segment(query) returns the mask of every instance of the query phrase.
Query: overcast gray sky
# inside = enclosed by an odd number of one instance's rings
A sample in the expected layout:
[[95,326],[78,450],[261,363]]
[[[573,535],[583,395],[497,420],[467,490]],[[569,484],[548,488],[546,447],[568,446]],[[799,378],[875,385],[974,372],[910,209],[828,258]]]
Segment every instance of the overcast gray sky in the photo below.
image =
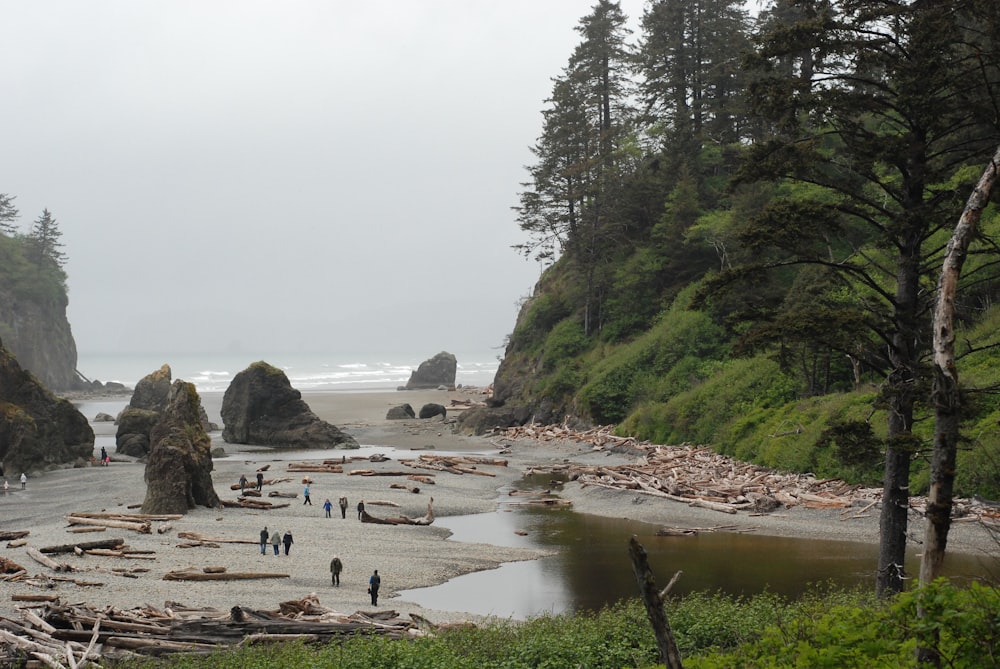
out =
[[[481,350],[498,346],[513,328],[518,299],[530,292],[540,270],[509,247],[523,240],[511,210],[532,158],[528,149],[540,133],[543,102],[579,40],[574,28],[594,3],[587,0],[465,0],[101,1],[0,0],[0,191],[15,195],[23,230],[47,207],[63,231],[70,291],[69,317],[80,352],[212,352],[236,344],[249,351],[324,350],[350,351]],[[642,12],[642,0],[621,3],[634,22]]]

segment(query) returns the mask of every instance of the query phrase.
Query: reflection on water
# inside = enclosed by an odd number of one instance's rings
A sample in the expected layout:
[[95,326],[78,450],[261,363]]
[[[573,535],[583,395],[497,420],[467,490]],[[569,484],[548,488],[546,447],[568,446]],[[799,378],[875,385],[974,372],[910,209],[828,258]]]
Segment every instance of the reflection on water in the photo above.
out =
[[[594,611],[623,599],[637,597],[638,591],[628,553],[628,539],[634,534],[646,549],[657,583],[664,586],[678,569],[683,573],[671,592],[716,591],[736,595],[750,595],[767,591],[797,598],[811,585],[827,583],[845,587],[873,585],[879,547],[863,543],[770,537],[748,533],[710,532],[688,537],[656,537],[659,526],[631,521],[578,514],[571,511],[520,507],[487,514],[440,518],[435,523],[451,530],[455,541],[560,549],[558,556],[502,565],[499,569],[464,575],[439,586],[401,592],[402,598],[428,608],[519,619],[543,614],[587,610]],[[968,577],[1000,575],[995,558],[950,554],[946,562],[948,575]],[[919,566],[916,554],[907,556],[907,572],[916,575]],[[516,529],[528,532],[526,536],[515,535]]]

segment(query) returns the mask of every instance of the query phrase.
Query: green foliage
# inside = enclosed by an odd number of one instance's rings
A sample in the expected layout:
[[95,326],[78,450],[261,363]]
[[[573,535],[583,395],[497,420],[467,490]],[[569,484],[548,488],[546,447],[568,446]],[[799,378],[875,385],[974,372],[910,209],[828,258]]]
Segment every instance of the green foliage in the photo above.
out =
[[713,374],[687,391],[678,394],[661,403],[648,403],[631,415],[624,425],[624,429],[642,438],[662,443],[719,443],[718,438],[730,423],[760,408],[766,409],[780,407],[795,398],[797,389],[793,381],[786,376],[774,362],[762,357],[746,359],[732,359],[719,365]]
[[589,347],[590,341],[584,332],[582,325],[575,319],[566,319],[551,328],[543,346],[543,369],[550,371],[554,370],[564,362],[579,355]]
[[[665,609],[686,667],[690,669],[771,668],[803,669],[857,667],[916,668],[915,650],[918,644],[940,653],[942,666],[969,669],[997,666],[1000,649],[1000,592],[975,582],[963,589],[942,580],[882,603],[869,592],[831,590],[820,586],[793,602],[768,593],[746,598],[703,593],[667,600]],[[262,669],[275,666],[308,669],[512,669],[580,667],[590,669],[641,668],[659,666],[655,639],[640,601],[630,599],[593,614],[544,616],[524,622],[500,621],[478,628],[458,629],[411,640],[395,640],[369,635],[349,636],[319,648],[298,642],[271,646],[254,646],[202,656],[133,660],[117,665],[118,669],[152,669],[157,666],[178,669]]]

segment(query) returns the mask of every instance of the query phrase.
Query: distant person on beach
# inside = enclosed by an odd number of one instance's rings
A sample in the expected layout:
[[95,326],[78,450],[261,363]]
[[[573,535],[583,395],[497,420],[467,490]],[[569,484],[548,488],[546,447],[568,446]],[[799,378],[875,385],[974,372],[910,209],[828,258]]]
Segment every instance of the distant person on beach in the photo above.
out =
[[308,482],[304,486],[304,490],[303,492],[304,496],[304,500],[303,505],[312,505],[310,494],[310,486]]
[[246,486],[248,485],[248,481],[245,474],[241,474],[239,481],[241,496],[245,493]]
[[292,532],[286,531],[283,537],[284,549],[285,555],[288,556],[290,551],[290,548],[293,542]]
[[26,489],[27,478],[26,473],[22,473],[20,477],[21,486],[22,490]]
[[361,520],[364,512],[365,508],[363,500],[360,500],[357,506],[358,519]]
[[256,475],[257,485],[257,490],[262,492],[263,480],[263,472],[257,471]]
[[279,547],[281,543],[281,537],[280,533],[276,530],[272,535],[270,541],[273,548],[273,552],[275,556],[279,555]]
[[325,512],[325,518],[331,518],[332,506],[331,501],[327,498],[323,504],[323,508]]
[[340,583],[340,574],[342,570],[342,562],[336,554],[331,561],[330,566],[332,586],[339,587]]
[[378,591],[379,591],[381,580],[376,568],[369,580],[369,584],[368,591],[371,597],[371,602],[373,606],[377,606]]
[[268,543],[269,535],[268,527],[264,526],[260,533],[260,550],[262,555],[266,554],[266,547]]
[[106,448],[102,446],[101,449],[101,466],[107,466],[109,461],[109,457],[107,453]]
[[348,507],[348,502],[347,497],[342,495],[339,499],[339,505],[343,519],[346,519],[346,511]]
[[5,496],[8,493],[9,489],[9,484],[6,478],[4,479],[3,488]]

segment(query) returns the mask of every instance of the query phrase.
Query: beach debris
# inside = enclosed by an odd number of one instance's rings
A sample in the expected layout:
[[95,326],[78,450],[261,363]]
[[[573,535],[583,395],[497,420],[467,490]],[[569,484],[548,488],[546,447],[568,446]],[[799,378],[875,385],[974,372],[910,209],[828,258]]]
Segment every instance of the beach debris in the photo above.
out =
[[262,572],[220,572],[200,570],[192,567],[169,571],[163,576],[163,580],[172,581],[197,581],[220,580],[250,580],[259,579],[290,578],[290,574]]
[[[291,472],[328,473],[343,473],[343,465],[340,461],[332,462],[327,460],[322,462],[290,462],[286,467],[286,471]],[[303,483],[311,482],[305,476]]]
[[25,571],[24,567],[6,557],[0,556],[0,574],[8,575],[9,574],[14,574]]
[[289,498],[293,499],[298,497],[298,493],[291,492],[273,491],[268,492],[268,497],[285,498]]
[[434,474],[419,475],[415,474],[408,474],[406,479],[422,483],[426,485],[435,485]]
[[417,494],[420,492],[420,487],[406,484],[393,483],[388,487],[391,489],[400,489],[407,490],[412,493]]
[[26,554],[40,564],[54,571],[71,572],[75,570],[71,565],[57,562],[42,553],[37,549],[33,547],[26,547]]
[[132,530],[144,534],[151,534],[151,522],[162,522],[179,519],[184,516],[177,514],[127,514],[74,512],[64,517],[70,525],[84,525],[115,528]]
[[125,544],[124,538],[113,538],[104,540],[85,542],[44,547],[40,548],[39,551],[46,554],[71,553],[79,551],[86,551],[92,549],[118,549]]
[[21,595],[19,601],[32,603],[20,609],[20,619],[0,618],[0,666],[20,666],[26,654],[48,666],[83,667],[91,662],[117,663],[133,657],[216,652],[221,648],[252,644],[296,641],[323,644],[347,635],[370,634],[393,639],[406,639],[433,633],[444,626],[436,626],[423,619],[405,620],[395,611],[340,613],[321,604],[314,592],[301,599],[281,602],[277,610],[265,611],[236,606],[227,611],[210,608],[192,608],[168,600],[161,609],[149,606],[127,610],[105,607],[99,609],[79,604],[62,604],[56,595]]
[[74,533],[86,533],[105,532],[108,528],[104,526],[81,526],[79,527],[71,527],[67,528],[67,532]]
[[248,544],[257,545],[260,541],[245,539],[234,539],[219,537],[215,537],[194,532],[188,531],[181,531],[177,533],[178,538],[201,542],[243,544]]
[[[424,517],[414,518],[400,516],[388,518],[381,518],[373,516],[363,509],[360,513],[361,522],[366,523],[392,525],[415,525],[426,526],[432,524],[434,520],[433,507],[433,497],[430,497],[428,503],[427,513]],[[366,507],[374,504],[385,503],[376,501],[365,501]],[[397,506],[393,502],[393,506]]]
[[29,530],[19,530],[17,531],[8,531],[0,532],[0,541],[7,541],[21,539],[29,536],[30,532]]
[[379,471],[368,469],[357,469],[349,472],[349,475],[354,476],[390,476],[388,477],[400,476],[404,477],[409,476],[409,473],[404,471]]
[[[529,468],[528,474],[556,474],[581,485],[617,489],[672,500],[729,514],[745,511],[757,515],[778,509],[798,506],[811,509],[843,509],[841,521],[867,517],[864,513],[881,503],[882,489],[850,484],[835,478],[820,479],[812,474],[791,473],[737,460],[714,452],[711,447],[689,445],[665,446],[613,434],[614,426],[600,426],[582,431],[574,430],[564,425],[528,425],[495,430],[494,434],[507,440],[528,439],[543,441],[564,441],[589,444],[594,448],[634,454],[637,462],[631,464],[598,466],[565,464]],[[952,514],[954,522],[977,521],[1000,528],[1000,508],[976,499],[956,499]],[[918,513],[925,513],[926,497],[910,496],[909,507]]]
[[460,475],[465,474],[471,474],[494,477],[495,474],[477,469],[475,465],[481,465],[507,467],[508,463],[507,459],[450,454],[451,455],[421,454],[416,460],[410,459],[400,460],[401,464],[414,468],[420,468],[446,472]]

